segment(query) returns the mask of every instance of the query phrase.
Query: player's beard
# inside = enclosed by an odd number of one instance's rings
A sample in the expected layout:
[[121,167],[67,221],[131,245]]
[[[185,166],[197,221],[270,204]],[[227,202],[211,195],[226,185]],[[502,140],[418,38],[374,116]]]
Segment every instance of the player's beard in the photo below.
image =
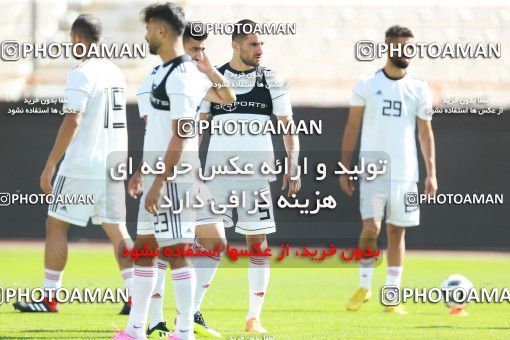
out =
[[245,64],[250,66],[255,67],[259,66],[259,62],[254,59],[255,58],[251,59],[245,56],[241,53],[240,56],[241,61]]
[[160,44],[156,42],[152,41],[148,41],[149,51],[149,53],[153,55],[157,55],[157,52],[160,46]]
[[409,62],[404,60],[403,59],[398,57],[393,57],[395,58],[390,58],[391,62],[397,67],[402,69],[406,69],[409,65]]

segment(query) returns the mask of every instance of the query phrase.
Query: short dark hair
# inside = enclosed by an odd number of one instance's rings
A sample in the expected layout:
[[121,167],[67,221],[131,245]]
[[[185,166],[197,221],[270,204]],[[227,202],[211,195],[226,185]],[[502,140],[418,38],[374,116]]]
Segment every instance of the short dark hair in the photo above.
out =
[[[249,19],[243,19],[236,23],[232,35],[232,41],[236,40],[237,41],[245,39],[248,34],[245,32],[252,32],[254,31],[257,24],[253,21]],[[248,28],[249,29],[244,29],[244,28]]]
[[409,28],[397,25],[394,25],[387,29],[385,33],[385,39],[386,41],[397,38],[402,37],[407,37],[414,38],[414,36],[412,32]]
[[193,28],[193,34],[192,31],[192,26],[197,25],[204,25],[200,22],[187,22],[184,30],[183,37],[184,40],[193,39],[199,41],[203,41],[207,39],[208,35],[204,27],[201,29],[197,29]]
[[174,32],[178,35],[182,35],[185,25],[185,15],[184,11],[181,7],[174,3],[167,2],[165,3],[156,3],[148,6],[142,10],[141,14],[145,23],[148,23],[151,19],[155,19],[160,20],[168,24]]
[[94,43],[99,41],[101,37],[102,33],[102,25],[100,20],[96,17],[90,14],[81,14],[76,18],[71,27],[71,32],[78,33],[82,35],[89,41]]

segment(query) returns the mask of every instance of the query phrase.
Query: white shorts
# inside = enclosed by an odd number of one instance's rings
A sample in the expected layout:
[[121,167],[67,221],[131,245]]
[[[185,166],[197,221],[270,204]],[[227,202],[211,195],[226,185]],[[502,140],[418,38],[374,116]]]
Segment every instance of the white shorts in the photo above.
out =
[[377,179],[373,181],[362,180],[360,183],[360,211],[362,220],[373,218],[378,221],[382,220],[385,214],[386,218],[385,221],[396,226],[402,227],[419,226],[420,214],[419,207],[417,204],[409,205],[406,196],[412,195],[417,195],[417,182],[395,181],[381,179]]
[[69,177],[57,174],[53,184],[54,195],[93,195],[94,200],[94,204],[67,204],[57,203],[49,205],[48,210],[48,215],[65,222],[80,226],[87,226],[90,217],[93,224],[114,223],[126,223],[125,192],[124,183],[120,181],[93,179],[85,179]]
[[[148,212],[145,208],[145,204],[146,192],[150,189],[151,180],[144,181],[144,192],[140,200],[139,207],[137,225],[137,235],[150,235],[154,234],[160,246],[168,246],[183,243],[192,243],[195,237],[195,226],[210,223],[221,223],[221,217],[212,215],[207,208],[212,197],[204,184],[200,182],[194,183],[182,183],[166,182],[164,185],[164,193],[172,202],[172,206],[165,208],[159,208],[159,213],[154,215]],[[184,207],[182,211],[174,214],[173,211],[178,209],[179,205],[179,200],[184,200],[187,192],[191,199],[197,195],[205,202],[205,208],[200,208]],[[160,203],[164,202],[163,197]]]
[[[237,223],[235,223],[235,232],[246,235],[267,234],[276,232],[274,217],[273,206],[270,189],[269,181],[264,179],[260,180],[236,180],[221,177],[205,182],[216,204],[228,204],[230,196],[234,190],[239,197],[243,190],[246,194],[246,207],[229,208],[222,216],[226,228],[234,226],[234,208],[237,213]],[[256,213],[251,214],[247,213],[254,208],[256,199],[261,200],[259,195],[254,194],[255,191],[261,193],[265,192],[270,202],[269,208],[259,208]]]

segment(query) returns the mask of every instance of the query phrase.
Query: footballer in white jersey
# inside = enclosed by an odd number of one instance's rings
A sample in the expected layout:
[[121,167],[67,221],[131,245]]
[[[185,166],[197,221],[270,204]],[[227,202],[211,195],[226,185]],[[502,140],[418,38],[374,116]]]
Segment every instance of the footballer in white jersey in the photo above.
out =
[[[401,26],[391,26],[386,33],[386,43],[393,47],[393,55],[389,54],[385,67],[372,74],[359,80],[353,88],[348,121],[344,131],[342,146],[342,164],[350,169],[352,152],[356,146],[360,130],[361,132],[360,157],[366,162],[386,161],[386,173],[370,181],[366,176],[360,176],[360,210],[362,221],[362,229],[360,237],[360,247],[376,250],[382,219],[386,221],[388,244],[387,255],[388,267],[386,284],[400,288],[405,248],[405,228],[419,225],[419,206],[408,198],[418,194],[417,183],[419,179],[416,138],[416,126],[418,126],[418,137],[427,172],[425,180],[425,193],[434,195],[437,190],[434,138],[431,123],[432,97],[427,83],[409,74],[406,69],[410,62],[404,53],[398,54],[398,49],[403,52],[406,44],[411,43],[413,35],[409,29]],[[373,257],[360,261],[360,287],[347,304],[347,309],[352,311],[360,309],[363,303],[371,298],[371,280],[374,264]],[[343,174],[340,178],[340,186],[347,195],[352,196],[355,187],[353,180]],[[402,314],[408,313],[400,306],[387,306],[384,311]]]
[[[181,222],[188,220],[194,216],[196,220],[194,248],[209,249],[214,251],[219,245],[222,249],[226,247],[225,233],[219,216],[211,214],[208,209],[197,209],[196,214],[192,210],[180,213]],[[195,322],[194,329],[196,333],[202,336],[208,336],[221,337],[220,333],[208,326],[200,311],[200,306],[207,290],[212,281],[221,258],[216,256],[212,256],[205,258],[193,258],[193,266],[197,275],[197,282],[194,320]],[[165,279],[167,262],[164,256],[160,254],[157,261],[158,269],[156,286],[151,297],[149,309],[151,314],[147,331],[148,338],[153,333],[169,333],[163,314],[163,299],[165,292]],[[150,71],[142,81],[137,92],[139,114],[146,124],[154,109],[151,103],[151,95],[154,75],[162,65],[158,65]],[[183,35],[183,46],[185,51],[196,63],[204,59],[204,43],[207,38],[207,32],[201,35],[191,34],[191,23],[187,23]],[[138,219],[141,223],[137,223],[137,235],[141,236],[155,234],[154,221],[150,219],[150,214],[144,209],[144,200],[140,199]],[[128,183],[128,194],[136,200],[143,192],[143,182],[141,172],[138,168]],[[212,197],[204,183],[198,183],[199,195],[202,199],[211,200]],[[209,88],[212,82],[201,72],[205,88]],[[174,220],[166,218],[172,225]],[[144,222],[145,219],[151,223]]]
[[127,155],[127,136],[126,113],[126,83],[120,69],[111,62],[104,59],[92,58],[84,61],[69,73],[65,88],[65,97],[64,112],[71,113],[81,113],[81,121],[74,137],[67,148],[55,180],[55,194],[90,193],[94,195],[96,201],[96,205],[64,205],[54,204],[49,207],[48,215],[67,222],[81,226],[86,226],[90,217],[93,224],[112,223],[125,223],[125,210],[124,193],[122,182],[113,181],[109,176],[108,169],[119,162],[125,162]]
[[[293,114],[287,89],[283,86],[280,78],[271,70],[258,65],[239,70],[233,68],[230,62],[218,68],[233,87],[236,93],[237,101],[228,106],[203,100],[200,110],[203,120],[210,116],[213,123],[223,124],[229,121],[259,121],[263,123],[270,121],[272,114],[284,121],[291,121]],[[276,176],[272,175],[265,176],[257,172],[251,176],[220,177],[206,182],[215,200],[221,204],[227,203],[232,191],[241,192],[246,192],[247,198],[246,207],[237,207],[236,232],[247,235],[268,234],[276,232],[272,202],[269,208],[265,208],[254,214],[247,213],[253,208],[256,197],[253,192],[269,192],[269,182],[276,180]],[[267,133],[253,134],[246,133],[242,134],[238,130],[237,134],[213,134],[210,139],[204,173],[209,176],[212,166],[228,164],[229,158],[239,156],[238,164],[253,163],[254,169],[259,169],[263,163],[274,164],[274,152],[271,134]],[[226,228],[234,226],[232,207],[223,215]]]
[[[127,154],[126,99],[126,82],[120,69],[108,60],[84,57],[79,65],[69,73],[65,87],[64,118],[40,179],[41,188],[47,194],[51,193],[56,196],[68,196],[89,195],[93,196],[93,204],[53,203],[48,208],[46,224],[45,273],[43,288],[59,288],[67,256],[67,231],[69,224],[85,227],[91,218],[93,224],[101,224],[112,243],[126,287],[131,292],[132,267],[129,258],[119,256],[124,246],[131,247],[132,243],[125,225],[125,200],[124,185],[122,181],[115,181],[110,178],[108,169],[118,162],[125,162]],[[87,48],[99,42],[102,30],[100,21],[91,15],[80,15],[74,22],[71,29],[72,44],[82,43]],[[45,300],[39,303],[15,304],[16,309],[28,312],[57,312],[56,300],[51,301]],[[58,163],[64,157],[52,186],[51,182]],[[122,313],[129,313],[129,304],[125,304]]]
[[[213,122],[222,124],[228,121],[258,121],[262,123],[268,122],[273,114],[284,124],[292,123],[292,110],[288,94],[286,89],[272,71],[260,66],[263,51],[261,35],[234,32],[232,39],[233,54],[231,60],[218,69],[224,75],[236,92],[236,101],[230,105],[224,105],[216,102],[204,101],[201,107],[201,119],[207,119],[210,115]],[[235,226],[235,232],[245,235],[247,245],[251,249],[257,245],[263,249],[267,247],[267,235],[276,231],[269,181],[275,181],[275,177],[264,177],[259,173],[254,175],[242,177],[216,177],[206,183],[216,203],[223,204],[228,203],[233,192],[240,196],[246,197],[246,205],[227,209],[223,216],[225,227]],[[207,162],[204,172],[208,175],[208,168],[228,164],[228,158],[239,156],[239,164],[252,164],[254,169],[259,169],[263,162],[274,165],[274,155],[271,134],[212,134],[207,155]],[[269,262],[267,258],[252,256],[250,260],[249,275],[249,303],[245,331],[259,333],[267,333],[261,322],[261,312],[269,280]],[[297,164],[299,153],[299,140],[297,135],[283,134],[284,143],[292,170],[287,168],[283,181],[282,189],[288,187],[288,195],[296,194],[300,190],[301,184],[300,179],[291,179],[293,166]],[[250,213],[259,197],[267,197],[269,205]],[[256,22],[247,19],[237,22],[240,27],[255,26]],[[237,221],[234,221],[234,208],[237,213]]]
[[[198,138],[189,136],[182,125],[196,120],[200,103],[205,98],[228,104],[235,100],[235,96],[222,76],[212,67],[207,59],[195,64],[183,51],[182,36],[185,25],[184,10],[173,2],[149,4],[142,12],[146,28],[146,39],[149,45],[149,51],[160,56],[162,63],[152,76],[150,100],[152,108],[148,114],[143,151],[143,161],[154,167],[157,161],[164,162],[163,172],[143,175],[143,195],[141,199],[144,208],[139,211],[138,223],[153,226],[153,233],[138,234],[135,243],[135,248],[148,247],[152,249],[160,245],[162,255],[169,251],[174,255],[164,255],[170,265],[177,311],[174,336],[183,339],[194,339],[194,314],[197,277],[188,257],[181,253],[177,255],[174,251],[181,250],[181,246],[192,243],[195,235],[196,213],[191,207],[178,207],[180,198],[188,192],[192,198],[199,193],[199,183],[194,176],[169,179],[174,173],[174,168],[185,162],[190,163],[195,170],[200,167],[198,155]],[[149,306],[154,285],[157,281],[154,257],[140,257],[135,260],[133,304],[126,329],[117,333],[113,339],[145,338]],[[211,81],[207,84],[203,81],[202,72]],[[219,86],[213,87],[213,83]]]

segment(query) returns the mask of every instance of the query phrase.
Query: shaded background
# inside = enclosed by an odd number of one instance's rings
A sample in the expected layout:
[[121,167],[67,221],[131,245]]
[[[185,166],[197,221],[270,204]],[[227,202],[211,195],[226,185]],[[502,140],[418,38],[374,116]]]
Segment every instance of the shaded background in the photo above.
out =
[[[510,118],[504,113],[498,116],[458,116],[436,115],[433,120],[436,143],[437,170],[440,193],[501,193],[508,199],[510,195],[510,180],[507,174],[510,167]],[[407,232],[407,248],[424,249],[510,250],[510,235],[508,202],[501,205],[443,205],[421,206],[421,226]],[[0,140],[2,160],[0,171],[0,192],[39,193],[39,177],[53,143],[62,118],[57,115],[22,115],[10,116],[6,114],[9,108],[24,105],[21,103],[5,102],[0,104]],[[349,198],[340,192],[336,177],[329,177],[320,185],[334,195],[338,203],[334,211],[322,211],[313,218],[304,218],[297,223],[290,212],[276,212],[277,232],[274,237],[294,245],[327,242],[334,240],[350,243],[358,237],[361,225],[358,207],[359,197]],[[296,107],[294,119],[309,120],[322,120],[323,127],[322,136],[300,136],[302,156],[317,157],[317,152],[331,158],[323,161],[336,161],[347,116],[347,108]],[[0,208],[0,239],[37,239],[44,237],[46,206],[19,205]],[[142,148],[144,128],[143,120],[139,119],[136,105],[127,105],[129,150],[138,150]],[[71,240],[90,239],[107,239],[99,226],[89,226],[88,228],[72,227],[69,234]],[[130,234],[135,235],[138,202],[126,197]],[[311,175],[303,179],[302,197],[313,197],[317,184]],[[280,177],[272,186],[273,198],[280,193],[281,181]],[[423,180],[425,173],[420,155],[420,175],[419,191],[423,192]],[[282,138],[275,135],[274,142],[276,150],[283,150]],[[227,233],[229,240],[241,240],[231,229]]]

